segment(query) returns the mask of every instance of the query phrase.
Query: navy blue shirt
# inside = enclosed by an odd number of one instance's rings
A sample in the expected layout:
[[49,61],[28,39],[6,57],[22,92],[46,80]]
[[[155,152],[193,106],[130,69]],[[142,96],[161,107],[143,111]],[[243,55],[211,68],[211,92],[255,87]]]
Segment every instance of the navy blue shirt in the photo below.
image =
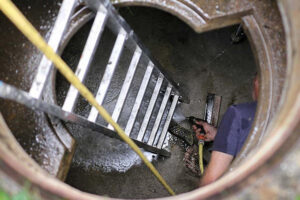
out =
[[250,131],[251,127],[254,118],[257,102],[252,102],[250,103],[246,103],[235,105],[229,107],[224,115],[220,125],[217,132],[214,142],[212,150],[221,152],[229,154],[235,157],[241,149]]

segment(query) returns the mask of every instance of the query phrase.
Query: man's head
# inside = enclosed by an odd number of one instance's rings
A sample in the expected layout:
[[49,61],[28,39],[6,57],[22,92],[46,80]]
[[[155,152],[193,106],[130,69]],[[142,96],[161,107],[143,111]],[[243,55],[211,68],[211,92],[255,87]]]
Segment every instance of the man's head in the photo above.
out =
[[254,101],[257,101],[259,93],[259,78],[257,73],[256,73],[254,78],[253,80],[253,84],[252,97]]

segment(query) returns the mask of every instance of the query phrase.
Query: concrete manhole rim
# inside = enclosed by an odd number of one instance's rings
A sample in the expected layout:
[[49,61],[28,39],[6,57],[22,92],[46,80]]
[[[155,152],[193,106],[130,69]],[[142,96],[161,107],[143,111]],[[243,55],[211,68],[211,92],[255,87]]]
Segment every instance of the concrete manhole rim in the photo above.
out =
[[[258,169],[277,152],[281,146],[293,133],[297,128],[300,117],[300,106],[299,93],[300,87],[297,83],[297,74],[299,74],[300,62],[296,55],[292,55],[292,49],[295,49],[299,56],[300,53],[297,44],[299,35],[295,34],[296,28],[293,27],[292,14],[286,13],[287,6],[297,1],[290,0],[290,1],[282,2],[280,6],[283,17],[286,23],[285,26],[287,37],[288,47],[287,51],[288,57],[288,77],[290,77],[285,84],[285,99],[282,99],[280,108],[268,126],[266,133],[268,136],[269,134],[273,137],[268,138],[258,151],[245,162],[240,165],[235,171],[228,174],[216,182],[203,188],[177,196],[179,199],[196,199],[210,197],[219,193],[225,189],[233,186],[234,187],[241,181],[251,175],[254,171]],[[99,196],[94,195],[82,192],[76,189],[71,187],[64,183],[45,174],[37,173],[31,169],[22,166],[22,162],[13,156],[13,154],[0,148],[1,155],[3,161],[3,166],[8,167],[7,171],[16,172],[15,176],[17,180],[26,178],[32,182],[36,186],[41,188],[47,193],[49,192],[55,195],[70,199],[99,199]],[[167,197],[173,199],[177,197]]]

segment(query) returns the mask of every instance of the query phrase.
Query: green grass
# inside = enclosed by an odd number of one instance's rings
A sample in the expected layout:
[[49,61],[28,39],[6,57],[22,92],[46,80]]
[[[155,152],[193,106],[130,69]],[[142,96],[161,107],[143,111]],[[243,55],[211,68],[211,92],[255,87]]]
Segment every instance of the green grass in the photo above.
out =
[[0,200],[10,200],[10,196],[5,192],[1,190],[0,191]]
[[35,198],[31,195],[29,191],[30,185],[30,183],[29,182],[25,182],[22,190],[15,194],[10,194],[5,191],[1,188],[0,189],[0,200],[36,200],[36,198]]
[[4,190],[0,190],[0,200],[32,200],[35,198],[32,198],[28,191],[26,190],[28,189],[23,189],[23,190],[16,194],[12,195],[10,195],[6,192]]

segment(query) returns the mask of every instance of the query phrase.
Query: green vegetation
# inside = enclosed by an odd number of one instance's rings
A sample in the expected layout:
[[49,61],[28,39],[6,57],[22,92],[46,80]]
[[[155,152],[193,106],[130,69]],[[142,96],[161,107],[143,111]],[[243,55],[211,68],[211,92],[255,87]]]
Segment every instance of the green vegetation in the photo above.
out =
[[27,189],[24,189],[18,193],[14,195],[10,195],[6,192],[4,190],[0,189],[0,200],[32,200],[36,198],[32,198]]
[[38,199],[32,196],[34,195],[31,195],[29,190],[30,186],[30,184],[29,182],[25,182],[25,183],[22,190],[15,194],[10,194],[6,192],[6,191],[1,188],[0,189],[0,200],[34,200]]
[[5,192],[1,190],[0,191],[0,200],[10,200],[10,199],[9,195]]

